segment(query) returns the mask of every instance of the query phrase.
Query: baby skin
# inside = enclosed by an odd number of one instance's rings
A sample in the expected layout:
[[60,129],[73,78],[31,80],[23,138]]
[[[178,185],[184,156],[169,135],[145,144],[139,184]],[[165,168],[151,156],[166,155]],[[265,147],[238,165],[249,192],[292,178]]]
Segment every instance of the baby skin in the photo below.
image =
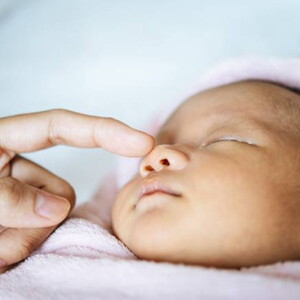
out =
[[140,161],[138,173],[120,189],[112,209],[113,233],[140,259],[217,267],[222,268],[240,268],[268,264],[280,261],[300,259],[300,96],[291,90],[269,82],[250,80],[217,87],[194,95],[182,103],[164,123],[155,137],[156,145],[152,151]]

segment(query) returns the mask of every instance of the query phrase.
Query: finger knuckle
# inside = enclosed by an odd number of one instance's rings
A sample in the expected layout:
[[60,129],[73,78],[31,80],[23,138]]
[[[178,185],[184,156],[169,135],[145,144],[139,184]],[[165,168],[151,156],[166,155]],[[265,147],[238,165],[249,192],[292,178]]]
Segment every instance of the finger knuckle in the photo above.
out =
[[18,181],[12,177],[6,177],[0,180],[0,206],[2,211],[5,210],[3,211],[11,210],[12,207],[16,207],[19,203],[21,199],[22,191],[22,189]]
[[112,117],[105,117],[106,120],[111,121],[116,121],[116,119]]
[[60,108],[56,108],[48,110],[48,113],[51,115],[58,116],[56,115],[66,114],[64,113],[68,112],[68,110]]
[[121,122],[115,118],[111,117],[107,117],[105,118],[108,123],[114,123],[119,122],[117,123]]
[[48,127],[48,136],[49,144],[54,145],[56,145],[62,142],[63,142],[62,138],[59,133],[59,121],[67,112],[67,110],[61,109],[53,109],[48,111],[49,118]]
[[24,239],[20,244],[19,248],[18,249],[18,257],[22,260],[26,258],[34,251],[36,247],[36,243],[32,240],[28,239]]
[[33,251],[39,247],[42,243],[51,233],[56,227],[57,226],[53,226],[51,227],[47,227],[42,229],[34,230],[30,229],[28,230],[20,229],[16,229],[17,232],[20,237],[20,239],[14,249],[15,249],[16,257],[17,257],[19,261],[24,259],[28,257]]
[[91,131],[91,138],[93,142],[93,143],[96,147],[103,148],[105,144],[104,139],[105,141],[104,137],[108,135],[116,122],[120,122],[114,118],[110,117],[101,117],[101,121],[99,123],[99,118],[94,119],[93,123],[91,123],[92,130]]

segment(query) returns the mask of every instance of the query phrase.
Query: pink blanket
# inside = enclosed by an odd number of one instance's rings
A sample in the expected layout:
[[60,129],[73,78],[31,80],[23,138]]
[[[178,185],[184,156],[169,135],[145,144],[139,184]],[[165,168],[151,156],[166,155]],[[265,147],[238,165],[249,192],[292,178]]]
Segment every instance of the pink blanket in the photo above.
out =
[[[137,172],[139,159],[129,158],[119,158],[117,167],[107,175],[100,188],[89,202],[77,208],[67,220],[31,256],[9,272],[0,275],[0,299],[20,300],[25,299],[74,299],[197,299],[226,299],[230,300],[251,299],[259,300],[300,299],[300,262],[282,262],[270,265],[250,268],[245,268],[240,271],[146,261],[138,259],[118,240],[111,233],[110,209],[117,191],[125,183]],[[271,80],[292,87],[300,89],[300,59],[288,60],[248,58],[227,62],[217,67],[201,79],[198,86],[189,90],[187,94],[191,95],[195,92],[214,86],[248,78]],[[163,108],[143,130],[155,134],[162,123],[179,103],[185,99],[181,99],[171,105]]]

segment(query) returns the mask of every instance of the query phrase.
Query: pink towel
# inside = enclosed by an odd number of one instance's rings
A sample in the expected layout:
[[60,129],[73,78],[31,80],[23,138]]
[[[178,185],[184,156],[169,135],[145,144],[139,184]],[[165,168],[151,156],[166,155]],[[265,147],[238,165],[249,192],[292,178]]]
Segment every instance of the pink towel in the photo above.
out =
[[[130,158],[119,158],[117,167],[109,173],[92,199],[87,203],[78,207],[66,221],[27,259],[10,271],[0,276],[0,300],[39,299],[74,299],[198,299],[226,299],[230,300],[251,299],[259,300],[300,299],[300,262],[280,262],[275,264],[238,270],[230,270],[148,261],[138,259],[117,239],[111,233],[110,209],[117,191],[123,185],[137,172],[140,159]],[[188,91],[188,96],[203,89],[248,78],[267,80],[277,82],[300,90],[300,59],[284,59],[246,58],[226,62],[218,66],[199,80],[199,84]],[[180,99],[162,109],[143,130],[154,135],[164,121],[183,99]]]

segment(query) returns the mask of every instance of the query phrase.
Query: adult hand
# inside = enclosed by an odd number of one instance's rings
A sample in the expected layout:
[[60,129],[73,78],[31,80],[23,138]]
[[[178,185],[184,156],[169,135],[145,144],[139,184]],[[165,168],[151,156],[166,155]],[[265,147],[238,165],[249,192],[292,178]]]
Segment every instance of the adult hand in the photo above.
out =
[[147,134],[132,128],[113,118],[90,116],[60,109],[13,116],[0,119],[0,272],[4,272],[12,265],[24,259],[47,238],[52,231],[65,219],[75,203],[75,194],[73,188],[64,180],[31,161],[20,156],[19,154],[38,150],[57,145],[66,145],[85,148],[100,147],[113,153],[132,157],[146,155],[154,146],[154,138]]

